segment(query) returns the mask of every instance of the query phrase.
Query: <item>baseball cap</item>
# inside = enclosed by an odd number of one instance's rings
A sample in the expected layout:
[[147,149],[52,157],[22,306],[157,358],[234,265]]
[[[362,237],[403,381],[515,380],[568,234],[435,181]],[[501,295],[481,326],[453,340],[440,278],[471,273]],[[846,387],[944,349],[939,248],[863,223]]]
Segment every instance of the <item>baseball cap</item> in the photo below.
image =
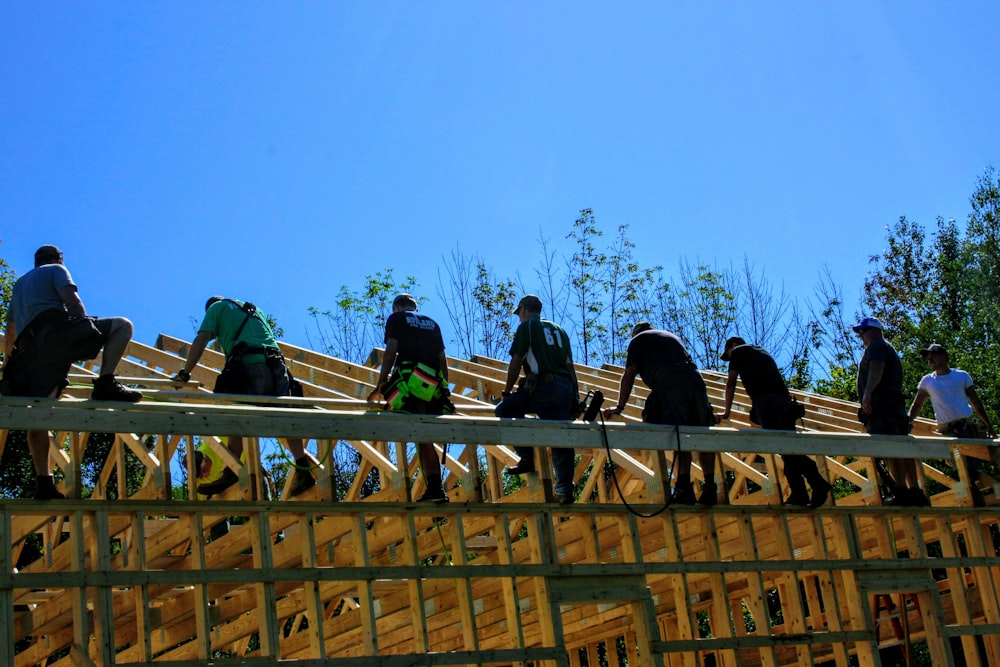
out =
[[632,330],[631,335],[633,337],[645,331],[653,329],[652,324],[647,321],[641,321],[636,323]]
[[869,328],[874,328],[879,330],[883,330],[883,325],[877,318],[871,317],[864,317],[859,324],[853,327],[854,333],[859,333],[863,330]]
[[947,355],[947,350],[941,344],[933,343],[926,348],[920,351],[922,356],[926,357],[933,353],[939,353]]
[[727,362],[730,361],[730,355],[731,349],[737,346],[746,344],[746,342],[741,336],[733,336],[726,340],[724,347],[724,351],[722,355],[720,355],[720,359]]
[[515,315],[521,307],[526,307],[533,312],[541,312],[542,308],[542,302],[538,296],[530,294],[521,298],[514,312]]

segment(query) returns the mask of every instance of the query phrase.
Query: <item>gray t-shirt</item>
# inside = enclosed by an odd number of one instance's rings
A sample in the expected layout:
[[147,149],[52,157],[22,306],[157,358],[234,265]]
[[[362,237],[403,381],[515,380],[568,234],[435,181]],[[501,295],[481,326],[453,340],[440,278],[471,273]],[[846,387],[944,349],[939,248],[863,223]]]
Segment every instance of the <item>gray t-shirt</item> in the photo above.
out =
[[76,286],[67,268],[61,264],[48,264],[33,269],[17,280],[14,286],[7,320],[12,320],[16,331],[19,335],[38,315],[48,310],[65,308],[58,292],[66,286]]

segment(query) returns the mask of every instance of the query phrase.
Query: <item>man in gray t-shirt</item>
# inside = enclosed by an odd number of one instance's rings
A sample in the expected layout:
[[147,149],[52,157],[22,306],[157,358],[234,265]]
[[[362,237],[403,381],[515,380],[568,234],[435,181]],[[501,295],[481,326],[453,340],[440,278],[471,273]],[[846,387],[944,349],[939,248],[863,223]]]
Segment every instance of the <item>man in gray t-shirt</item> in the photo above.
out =
[[[71,324],[88,316],[69,271],[62,263],[63,254],[55,245],[44,245],[35,252],[34,267],[14,284],[5,330],[2,391],[7,395],[16,396],[56,398],[68,384],[68,373],[72,362],[56,354],[56,347]],[[133,331],[132,322],[122,317],[91,318],[100,336],[94,348],[87,351],[79,350],[81,357],[94,354],[103,347],[99,377],[94,380],[93,399],[129,402],[138,402],[141,397],[139,392],[125,388],[114,378],[114,372],[125,351]],[[47,431],[28,431],[28,444],[37,476],[35,499],[49,499],[65,497],[54,486],[48,457],[49,435]]]

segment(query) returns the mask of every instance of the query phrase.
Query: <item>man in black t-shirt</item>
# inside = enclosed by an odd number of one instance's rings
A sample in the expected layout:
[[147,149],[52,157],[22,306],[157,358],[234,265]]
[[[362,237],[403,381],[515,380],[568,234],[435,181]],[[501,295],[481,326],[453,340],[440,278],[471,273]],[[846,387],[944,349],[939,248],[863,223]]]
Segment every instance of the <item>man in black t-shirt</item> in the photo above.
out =
[[[385,350],[378,382],[367,401],[385,400],[388,409],[416,414],[439,415],[455,412],[449,399],[447,358],[440,328],[434,320],[417,312],[417,302],[410,294],[401,294],[393,300],[393,313],[387,318],[385,333]],[[428,488],[418,500],[439,503],[449,502],[443,487],[441,471],[433,443],[417,443],[420,464]]]
[[[720,421],[729,418],[736,388],[737,379],[741,379],[751,401],[750,420],[765,429],[795,431],[796,412],[797,404],[792,401],[786,384],[773,358],[762,347],[747,344],[743,338],[735,335],[726,341],[721,359],[730,363],[726,387],[724,412],[717,416]],[[785,475],[791,492],[785,503],[791,505],[804,505],[817,508],[826,502],[831,486],[820,474],[816,462],[806,456],[798,454],[787,454],[782,456]],[[811,497],[806,489],[806,480],[812,488]]]
[[[606,419],[624,411],[637,374],[651,390],[643,411],[643,422],[656,424],[712,426],[715,422],[704,381],[681,341],[675,334],[661,330],[654,330],[649,322],[640,322],[634,327],[626,358],[626,367],[621,379],[617,406],[604,411]],[[676,469],[677,477],[672,501],[679,504],[695,504],[695,495],[690,476],[691,452],[682,451],[677,454]],[[716,454],[712,452],[699,452],[699,462],[705,479],[702,493],[697,502],[704,505],[716,505],[718,492],[715,477]]]
[[[883,325],[876,317],[866,317],[853,329],[861,338],[866,348],[858,367],[857,390],[861,405],[857,416],[869,434],[892,435],[907,435],[909,431],[909,422],[906,403],[902,388],[903,376],[901,362],[894,348],[883,336]],[[913,459],[888,458],[887,462],[890,475],[887,481],[893,495],[883,501],[887,504],[894,505],[930,506],[930,502],[924,491],[919,487],[916,463]]]

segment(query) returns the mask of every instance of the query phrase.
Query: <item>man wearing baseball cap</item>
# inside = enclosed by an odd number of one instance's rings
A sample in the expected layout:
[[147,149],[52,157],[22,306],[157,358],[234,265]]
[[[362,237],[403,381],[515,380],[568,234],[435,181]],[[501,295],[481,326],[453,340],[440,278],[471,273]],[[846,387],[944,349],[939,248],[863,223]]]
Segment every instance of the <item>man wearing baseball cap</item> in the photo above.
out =
[[[522,418],[528,413],[534,413],[541,419],[570,420],[579,395],[569,336],[558,324],[541,318],[542,302],[538,296],[530,294],[521,299],[514,313],[520,320],[510,351],[510,359],[502,401],[496,406],[495,415],[502,418]],[[554,500],[562,505],[574,503],[574,453],[572,448],[552,448],[552,458],[554,473]],[[514,447],[520,459],[518,464],[507,469],[508,473],[518,475],[535,471],[534,449],[529,447]],[[516,392],[512,391],[524,369],[525,380]]]
[[[853,329],[861,338],[865,347],[865,351],[859,364],[857,380],[857,390],[861,405],[857,415],[860,421],[870,435],[908,435],[909,425],[902,386],[903,373],[900,359],[894,348],[883,336],[883,324],[875,317],[865,317]],[[930,502],[923,490],[919,487],[916,463],[913,459],[888,458],[886,462],[890,471],[887,482],[893,494],[883,500],[886,505],[929,506]]]
[[[795,431],[796,420],[804,414],[804,408],[791,398],[789,390],[772,356],[760,346],[749,344],[740,336],[732,336],[725,342],[724,351],[720,359],[729,363],[724,411],[716,417],[720,421],[730,418],[737,382],[741,380],[751,401],[749,420],[765,429]],[[832,487],[821,475],[814,460],[803,454],[783,454],[784,473],[791,493],[784,502],[789,505],[821,507],[826,501]],[[811,495],[806,488],[806,481],[811,488]]]
[[[909,417],[911,421],[917,417],[929,397],[931,401],[939,433],[952,437],[979,438],[984,436],[972,413],[978,416],[985,428],[985,437],[997,438],[991,421],[976,391],[970,374],[963,370],[950,367],[948,351],[941,345],[934,343],[920,351],[933,371],[920,380],[917,393],[909,409]],[[974,485],[971,494],[976,505],[985,504]]]

